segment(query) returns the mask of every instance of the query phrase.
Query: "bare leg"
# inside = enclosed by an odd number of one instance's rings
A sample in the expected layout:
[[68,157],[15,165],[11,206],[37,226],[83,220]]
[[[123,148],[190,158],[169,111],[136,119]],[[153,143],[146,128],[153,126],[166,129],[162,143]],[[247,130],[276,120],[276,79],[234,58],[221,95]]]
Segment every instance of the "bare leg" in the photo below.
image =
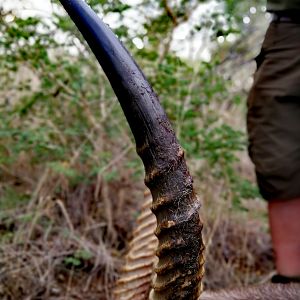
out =
[[269,212],[269,219],[273,245],[276,257],[276,265],[278,273],[285,276],[295,277],[300,276],[300,198],[284,201],[279,200],[269,202],[268,208]]

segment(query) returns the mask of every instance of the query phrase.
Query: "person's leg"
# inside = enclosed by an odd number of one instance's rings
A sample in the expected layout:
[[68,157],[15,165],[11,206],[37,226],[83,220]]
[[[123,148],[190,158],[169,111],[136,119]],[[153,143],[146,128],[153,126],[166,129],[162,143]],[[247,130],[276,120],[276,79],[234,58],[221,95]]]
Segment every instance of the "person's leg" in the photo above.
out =
[[277,272],[281,275],[289,277],[300,277],[300,198],[297,199],[280,201],[281,200],[271,201],[268,204],[270,228],[271,232],[274,251],[275,251]]
[[300,54],[300,25],[287,23],[271,23],[264,42],[261,54],[257,58],[258,68],[254,77],[254,83],[248,98],[248,106],[247,123],[249,142],[249,154],[254,164],[259,188],[262,196],[268,201],[270,227],[276,258],[276,265],[279,275],[275,278],[277,283],[283,281],[288,282],[289,278],[283,277],[297,277],[296,282],[300,277],[300,133]]

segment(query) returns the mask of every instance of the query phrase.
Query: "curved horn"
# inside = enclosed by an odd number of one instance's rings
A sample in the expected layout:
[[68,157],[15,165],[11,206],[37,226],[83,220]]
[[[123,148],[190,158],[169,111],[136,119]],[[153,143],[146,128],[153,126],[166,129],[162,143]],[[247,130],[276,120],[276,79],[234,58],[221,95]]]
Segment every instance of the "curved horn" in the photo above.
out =
[[199,201],[193,189],[193,182],[186,165],[184,158],[184,152],[180,146],[166,114],[160,104],[157,96],[141,71],[128,52],[108,27],[101,21],[93,10],[82,0],[60,0],[65,9],[79,29],[88,43],[107,76],[124,112],[133,134],[136,142],[136,149],[143,162],[145,169],[145,183],[149,188],[153,197],[152,210],[156,216],[158,225],[156,231],[159,243],[156,253],[159,259],[158,264],[155,269],[156,275],[150,297],[152,299],[178,299],[192,300],[197,299],[201,291],[201,281],[203,274],[203,252],[204,248],[201,235],[202,225],[199,215]]

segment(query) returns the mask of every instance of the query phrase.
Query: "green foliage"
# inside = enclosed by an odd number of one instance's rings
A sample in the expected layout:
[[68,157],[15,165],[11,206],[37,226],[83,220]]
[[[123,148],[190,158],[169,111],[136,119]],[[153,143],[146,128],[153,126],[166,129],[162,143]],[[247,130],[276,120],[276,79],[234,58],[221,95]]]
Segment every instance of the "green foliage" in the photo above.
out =
[[70,267],[77,268],[84,266],[85,261],[87,261],[93,258],[93,254],[89,251],[84,249],[79,249],[71,256],[64,258],[64,261],[63,261],[66,266],[70,268]]
[[260,196],[257,186],[250,182],[249,180],[235,176],[232,179],[233,198],[232,199],[233,207],[235,208],[244,210],[245,209],[241,204],[241,199],[244,199],[259,198]]
[[[142,180],[142,166],[134,151],[128,151],[115,162],[114,158],[119,155],[123,148],[132,144],[132,138],[128,126],[107,80],[81,36],[67,16],[53,13],[51,26],[40,17],[20,18],[16,12],[4,12],[0,9],[1,16],[0,23],[0,78],[2,98],[0,102],[0,165],[2,169],[17,170],[25,157],[32,176],[32,181],[37,181],[44,170],[48,168],[53,177],[62,180],[54,185],[52,193],[67,186],[66,182],[73,186],[89,179],[99,176],[106,181],[120,180],[122,171],[130,174],[134,180]],[[224,102],[229,107],[238,107],[242,114],[245,96],[243,92],[231,92],[232,83],[218,70],[222,65],[222,58],[213,47],[211,51],[215,58],[209,62],[184,60],[170,50],[174,30],[189,19],[197,6],[208,1],[176,1],[167,6],[165,1],[153,0],[130,6],[121,1],[95,1],[89,0],[89,4],[102,16],[113,14],[117,16],[118,22],[115,32],[132,52],[160,97],[162,103],[177,132],[179,138],[191,161],[204,162],[195,171],[205,183],[203,171],[209,169],[209,173],[217,182],[224,179],[227,183],[224,195],[234,195],[231,200],[257,196],[257,192],[249,182],[239,178],[235,165],[238,160],[238,153],[245,150],[245,132],[233,126],[228,118],[223,118]],[[217,36],[233,33],[243,35],[243,28],[236,25],[241,23],[241,18],[248,10],[250,4],[246,1],[226,1],[221,1],[223,10],[212,11],[201,18],[201,22],[190,29],[189,39],[195,34],[209,32],[212,41]],[[2,194],[1,207],[13,206],[26,199],[14,194],[12,188],[8,188]],[[134,30],[124,21],[133,9],[143,16],[140,22],[140,29]],[[131,40],[138,36],[144,43],[144,49],[136,49]],[[71,257],[69,263],[75,266],[79,257]],[[5,14],[12,15],[15,19],[8,22]],[[13,172],[12,176],[18,176],[18,171]]]
[[6,210],[12,209],[23,206],[28,203],[30,199],[29,195],[17,191],[17,189],[10,186],[8,186],[4,188],[0,194],[0,211],[2,212]]

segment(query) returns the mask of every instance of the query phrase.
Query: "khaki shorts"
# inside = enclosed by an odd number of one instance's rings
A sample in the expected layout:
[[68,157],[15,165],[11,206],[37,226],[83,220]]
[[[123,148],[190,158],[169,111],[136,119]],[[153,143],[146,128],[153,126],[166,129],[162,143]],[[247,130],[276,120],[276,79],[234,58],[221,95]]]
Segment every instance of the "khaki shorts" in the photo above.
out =
[[255,166],[257,180],[262,196],[267,200],[277,200],[292,199],[300,196],[300,24],[272,22],[269,27],[260,53],[256,59],[257,65],[257,70],[254,76],[254,83],[248,98],[248,106],[247,123],[249,139],[249,154]]

